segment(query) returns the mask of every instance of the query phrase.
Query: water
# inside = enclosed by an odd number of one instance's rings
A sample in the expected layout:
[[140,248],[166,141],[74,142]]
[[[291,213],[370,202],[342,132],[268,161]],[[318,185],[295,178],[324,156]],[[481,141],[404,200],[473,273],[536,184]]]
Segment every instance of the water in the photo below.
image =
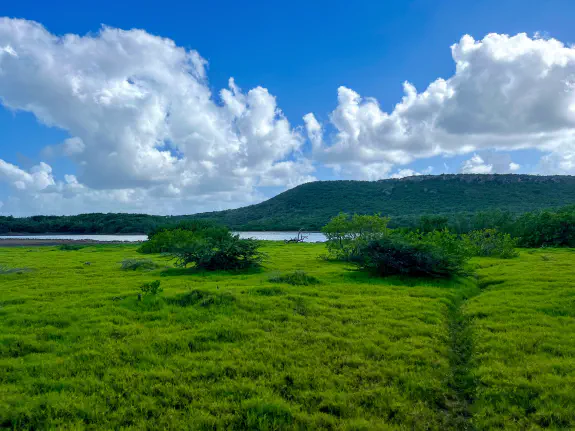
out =
[[[65,240],[90,240],[106,242],[119,241],[127,241],[131,242],[144,241],[147,239],[147,235],[95,235],[73,234],[57,234],[55,235],[24,235],[12,236],[0,235],[0,239],[50,239],[54,240],[58,239]],[[281,241],[293,238],[297,236],[297,232],[279,231],[271,231],[257,232],[238,232],[241,238],[252,238],[260,240],[270,240]],[[304,233],[306,237],[305,242],[325,242],[326,238],[322,233],[316,232]]]

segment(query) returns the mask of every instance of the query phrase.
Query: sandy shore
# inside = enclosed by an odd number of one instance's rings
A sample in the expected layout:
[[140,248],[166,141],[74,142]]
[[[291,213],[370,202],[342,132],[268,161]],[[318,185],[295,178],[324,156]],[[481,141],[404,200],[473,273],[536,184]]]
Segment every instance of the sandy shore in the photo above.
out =
[[75,240],[67,239],[30,239],[14,237],[15,238],[4,238],[0,239],[0,247],[34,246],[52,246],[66,244],[89,245],[114,244],[135,244],[139,242],[125,241],[100,241],[88,239]]

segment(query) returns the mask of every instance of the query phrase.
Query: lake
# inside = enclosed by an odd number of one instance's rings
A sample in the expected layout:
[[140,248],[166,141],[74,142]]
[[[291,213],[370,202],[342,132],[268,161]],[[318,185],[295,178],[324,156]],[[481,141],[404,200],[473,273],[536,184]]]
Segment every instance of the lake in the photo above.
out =
[[[147,235],[95,235],[73,234],[66,234],[44,235],[39,234],[37,235],[22,235],[14,236],[0,235],[0,239],[50,239],[73,240],[89,240],[106,242],[119,241],[130,241],[128,242],[144,241],[147,239]],[[252,238],[260,240],[270,240],[281,241],[293,238],[297,236],[297,232],[281,231],[265,231],[263,232],[238,232],[241,238]],[[326,238],[321,232],[311,232],[303,234],[307,237],[305,242],[325,242]]]

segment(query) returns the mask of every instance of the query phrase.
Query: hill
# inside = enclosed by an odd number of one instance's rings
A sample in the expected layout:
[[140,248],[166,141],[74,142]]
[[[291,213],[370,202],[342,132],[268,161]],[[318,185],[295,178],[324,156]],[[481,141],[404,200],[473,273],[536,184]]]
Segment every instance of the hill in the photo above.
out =
[[518,213],[575,204],[575,176],[487,175],[460,174],[456,175],[420,176],[374,181],[321,181],[304,184],[289,190],[261,203],[237,209],[180,216],[154,216],[139,214],[84,214],[76,216],[37,216],[26,218],[0,217],[0,233],[16,232],[125,233],[146,232],[156,225],[188,218],[213,219],[238,230],[318,230],[333,216],[340,212],[357,213],[378,213],[392,217],[392,226],[412,226],[422,214],[438,214],[452,217],[491,210],[501,210]]
[[391,217],[396,225],[410,225],[423,214],[436,214],[451,215],[491,210],[504,210],[514,213],[521,213],[546,208],[558,207],[575,203],[575,176],[495,175],[458,174],[460,175],[418,176],[376,181],[322,181],[303,184],[280,194],[262,203],[232,210],[198,214],[194,217],[214,219],[233,227],[246,230],[303,229],[313,230],[321,228],[330,218],[340,212],[357,213],[379,213]]

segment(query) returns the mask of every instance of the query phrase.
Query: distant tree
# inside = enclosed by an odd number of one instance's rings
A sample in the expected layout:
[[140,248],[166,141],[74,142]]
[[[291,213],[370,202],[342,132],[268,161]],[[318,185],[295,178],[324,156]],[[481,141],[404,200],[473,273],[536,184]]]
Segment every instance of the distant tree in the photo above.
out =
[[430,232],[447,228],[449,219],[445,216],[437,215],[424,215],[420,217],[418,225],[418,229],[424,232]]

